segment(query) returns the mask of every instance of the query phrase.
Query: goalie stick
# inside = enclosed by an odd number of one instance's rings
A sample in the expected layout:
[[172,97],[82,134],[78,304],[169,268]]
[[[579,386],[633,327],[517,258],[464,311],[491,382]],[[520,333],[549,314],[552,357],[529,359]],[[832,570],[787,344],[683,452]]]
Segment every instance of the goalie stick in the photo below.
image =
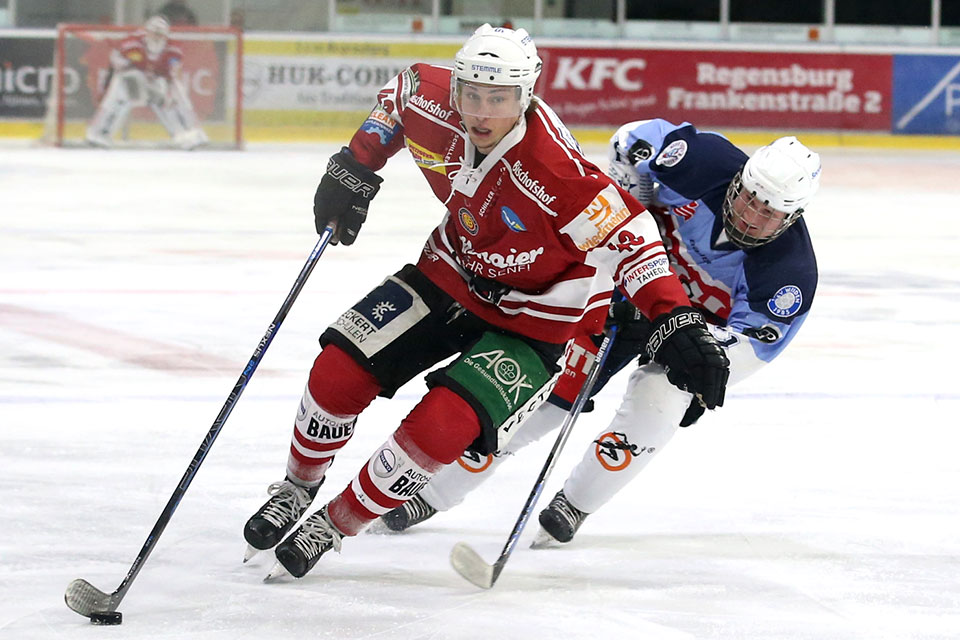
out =
[[93,619],[93,615],[114,613],[154,548],[230,414],[304,285],[331,238],[333,231],[329,225],[321,235],[274,319],[263,336],[215,420],[166,505],[125,577],[115,591],[109,594],[100,590],[84,579],[76,579],[69,584],[65,593],[65,600],[68,607],[79,614]]
[[609,352],[609,348],[615,338],[617,326],[613,324],[600,346],[587,378],[580,390],[571,409],[566,415],[556,440],[505,544],[498,558],[492,565],[487,563],[473,548],[463,542],[459,542],[451,549],[450,562],[454,569],[464,578],[480,588],[489,589],[493,587],[513,551],[526,524],[539,498],[558,457],[566,442],[573,427],[589,397]]

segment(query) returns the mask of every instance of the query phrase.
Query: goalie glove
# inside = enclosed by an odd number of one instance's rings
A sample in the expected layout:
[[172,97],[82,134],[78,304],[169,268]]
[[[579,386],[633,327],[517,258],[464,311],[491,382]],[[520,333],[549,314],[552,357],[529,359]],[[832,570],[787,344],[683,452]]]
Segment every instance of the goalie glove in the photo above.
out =
[[660,315],[653,323],[652,331],[646,346],[646,353],[649,358],[665,367],[669,382],[680,389],[693,393],[705,408],[713,409],[723,404],[730,363],[725,353],[708,329],[707,325],[700,312],[691,307],[677,307],[673,311]]
[[348,148],[344,148],[330,158],[326,171],[315,193],[314,204],[315,227],[319,234],[329,225],[335,229],[330,243],[349,245],[353,244],[367,215],[369,203],[379,190],[382,178],[356,160]]

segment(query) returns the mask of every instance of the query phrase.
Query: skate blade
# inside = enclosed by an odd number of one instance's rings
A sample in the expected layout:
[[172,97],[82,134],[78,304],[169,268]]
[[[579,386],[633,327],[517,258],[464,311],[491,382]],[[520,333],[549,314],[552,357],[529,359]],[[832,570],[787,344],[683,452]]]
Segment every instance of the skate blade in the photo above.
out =
[[259,554],[262,551],[248,544],[245,550],[243,558],[243,563],[245,564]]
[[284,577],[292,577],[290,573],[285,569],[281,563],[278,560],[264,578],[262,582],[269,583]]
[[364,534],[381,535],[387,535],[399,533],[390,529],[379,517],[364,529]]
[[557,540],[545,530],[541,527],[540,527],[535,538],[529,547],[532,549],[552,549],[558,548],[564,544]]

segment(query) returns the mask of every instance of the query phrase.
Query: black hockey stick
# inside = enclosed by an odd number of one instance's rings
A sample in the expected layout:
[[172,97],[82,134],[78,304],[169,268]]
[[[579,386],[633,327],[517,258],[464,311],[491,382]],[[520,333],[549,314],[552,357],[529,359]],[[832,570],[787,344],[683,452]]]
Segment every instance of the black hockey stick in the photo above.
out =
[[508,538],[497,560],[491,565],[484,561],[476,551],[464,542],[457,543],[451,550],[450,561],[455,570],[463,577],[480,588],[489,589],[494,585],[513,551],[526,524],[541,494],[547,480],[570,434],[575,423],[588,399],[609,352],[609,348],[615,338],[617,328],[615,324],[605,336],[592,365],[587,378],[580,390],[571,409],[565,417],[556,440]]
[[121,616],[116,611],[143,565],[153,550],[210,449],[273,339],[330,240],[333,232],[328,226],[321,235],[276,316],[257,346],[254,352],[162,512],[127,574],[116,590],[110,594],[104,593],[83,579],[76,579],[69,584],[65,593],[66,606],[100,624],[118,624]]

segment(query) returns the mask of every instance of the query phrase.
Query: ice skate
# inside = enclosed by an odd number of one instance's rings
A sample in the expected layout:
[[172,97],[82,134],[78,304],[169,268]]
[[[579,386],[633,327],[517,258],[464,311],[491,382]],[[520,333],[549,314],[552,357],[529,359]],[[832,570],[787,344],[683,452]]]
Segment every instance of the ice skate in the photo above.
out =
[[420,495],[416,495],[405,503],[381,516],[380,519],[387,529],[394,532],[400,532],[425,521],[435,515],[438,511],[426,502]]
[[93,147],[102,148],[111,148],[113,145],[112,140],[106,135],[100,132],[89,129],[86,134],[85,139],[86,144]]
[[284,481],[273,483],[267,488],[271,497],[246,523],[244,529],[244,537],[248,544],[244,559],[245,563],[259,552],[276,546],[298,521],[314,499],[322,482],[316,486],[308,488],[297,485],[286,479]]
[[544,548],[561,543],[565,544],[571,541],[588,514],[581,511],[571,505],[561,489],[546,508],[539,513],[539,521],[541,528],[531,547],[536,548]]
[[174,144],[184,150],[193,150],[210,142],[205,132],[198,128],[178,132],[174,137]]
[[312,515],[292,534],[275,548],[277,562],[263,581],[269,581],[287,574],[299,579],[307,574],[324,554],[332,549],[340,553],[343,534],[327,518],[326,506]]

